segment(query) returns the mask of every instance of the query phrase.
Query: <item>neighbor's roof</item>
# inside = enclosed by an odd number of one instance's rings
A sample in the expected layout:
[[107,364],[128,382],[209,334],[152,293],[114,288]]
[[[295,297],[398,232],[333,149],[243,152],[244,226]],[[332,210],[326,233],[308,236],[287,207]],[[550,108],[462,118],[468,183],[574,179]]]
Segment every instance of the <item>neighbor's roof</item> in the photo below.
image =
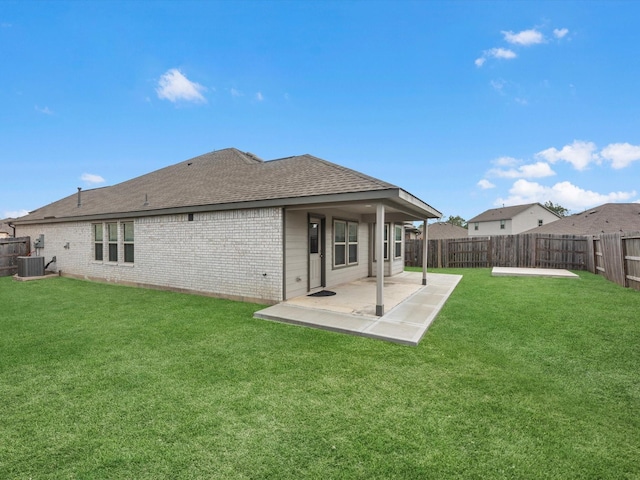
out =
[[186,207],[201,207],[226,205],[230,208],[241,208],[251,202],[276,201],[365,192],[374,192],[373,197],[398,196],[430,213],[429,217],[439,216],[439,212],[396,186],[366,175],[307,154],[268,161],[264,161],[252,154],[230,148],[205,154],[158,170],[112,186],[81,191],[79,208],[77,193],[38,209],[19,219],[15,223],[37,223],[41,220],[87,218],[115,214],[156,214]]
[[464,238],[468,236],[468,230],[464,228],[445,222],[437,222],[428,225],[428,239],[447,239]]
[[497,208],[488,210],[469,220],[468,223],[504,220],[512,219],[519,214],[536,205],[552,213],[560,218],[556,213],[548,209],[539,203],[530,203],[532,204],[518,205],[514,206]]
[[565,217],[553,222],[530,230],[525,233],[569,234],[580,235],[596,235],[601,233],[632,232],[640,231],[640,203],[608,203],[590,209],[578,214]]

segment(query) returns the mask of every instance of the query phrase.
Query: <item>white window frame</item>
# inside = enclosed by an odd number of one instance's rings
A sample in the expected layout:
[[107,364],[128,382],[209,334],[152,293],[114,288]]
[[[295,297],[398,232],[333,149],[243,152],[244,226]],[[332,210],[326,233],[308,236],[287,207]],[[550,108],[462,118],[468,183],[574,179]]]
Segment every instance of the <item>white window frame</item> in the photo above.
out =
[[[122,240],[123,262],[132,264],[135,260],[135,249],[134,245],[135,235],[134,226],[134,222],[130,221],[121,223],[122,229]],[[130,240],[127,236],[127,226],[131,226],[131,237]],[[129,253],[131,254],[131,260],[127,260]],[[131,252],[129,252],[127,247],[130,247]]]
[[[399,224],[394,224],[394,259],[402,258],[402,254],[403,232],[403,226]],[[398,232],[400,237],[398,240]],[[398,246],[399,248],[399,254],[398,251]]]
[[[119,227],[118,222],[108,222],[104,225],[106,225],[108,252],[107,258],[109,263],[117,263],[119,258]],[[112,258],[112,246],[115,246],[115,259]],[[112,227],[115,232],[115,241],[112,237]]]
[[[92,233],[94,250],[93,255],[93,260],[101,263],[104,259],[104,223],[96,223],[92,225]],[[100,230],[100,238],[98,238],[98,226]],[[98,257],[98,251],[101,258],[96,258]]]
[[[359,253],[359,224],[358,222],[339,219],[333,219],[333,268],[344,268],[350,266],[358,265]],[[336,247],[344,247],[344,263],[337,263]],[[344,225],[344,240],[337,240],[336,234],[337,230],[336,225],[339,224]],[[351,245],[356,247],[356,256],[355,261],[351,261],[350,250]],[[355,240],[351,240],[350,235],[351,227],[354,227],[356,236]]]

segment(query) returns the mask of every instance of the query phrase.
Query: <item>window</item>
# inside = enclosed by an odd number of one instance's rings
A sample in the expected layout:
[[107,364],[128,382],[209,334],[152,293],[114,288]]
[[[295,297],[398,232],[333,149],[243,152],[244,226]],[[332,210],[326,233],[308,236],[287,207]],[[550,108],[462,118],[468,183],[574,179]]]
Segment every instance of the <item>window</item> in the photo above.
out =
[[122,222],[123,232],[124,261],[124,262],[129,263],[134,263],[134,226],[133,222]]
[[474,224],[474,230],[477,231],[479,230],[479,224],[480,223],[476,222]]
[[108,245],[108,260],[111,262],[118,262],[118,234],[117,223],[107,223]]
[[350,222],[348,224],[348,264],[354,264],[358,262],[358,224]]
[[319,224],[315,222],[309,222],[309,254],[319,254]]
[[500,228],[501,230],[505,229],[505,227],[506,221],[504,220],[500,220]]
[[94,260],[99,261],[103,260],[103,224],[93,224],[94,248]]
[[358,223],[354,222],[349,222],[341,220],[334,220],[334,266],[336,267],[356,264],[358,261]]
[[402,225],[395,225],[394,228],[395,233],[394,238],[394,258],[398,258],[402,256],[402,243],[403,229]]
[[[389,260],[389,224],[384,224],[384,237],[383,246],[384,256],[384,260]],[[374,247],[374,261],[377,261],[377,249],[376,244],[375,223],[374,226],[374,235],[373,239]]]
[[542,226],[543,225],[543,221],[544,220],[540,219],[538,221],[538,226]]
[[384,260],[388,260],[389,256],[389,240],[388,242],[389,236],[389,224],[385,224],[384,233]]

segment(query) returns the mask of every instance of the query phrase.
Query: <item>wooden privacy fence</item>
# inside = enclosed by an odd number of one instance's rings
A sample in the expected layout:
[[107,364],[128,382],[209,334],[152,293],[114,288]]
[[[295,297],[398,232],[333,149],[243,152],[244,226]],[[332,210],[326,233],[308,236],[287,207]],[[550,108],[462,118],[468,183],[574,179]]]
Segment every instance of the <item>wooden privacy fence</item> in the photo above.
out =
[[[500,267],[543,268],[558,268],[574,270],[586,270],[603,276],[609,280],[622,286],[640,290],[640,232],[634,232],[601,234],[596,236],[537,234],[528,234],[482,237],[471,237],[455,239],[436,239],[428,240],[428,251],[427,266],[434,268],[490,268],[496,266]],[[406,240],[405,245],[405,265],[410,266],[422,266],[423,240]]]
[[[587,238],[583,236],[539,234],[520,234],[488,237],[471,237],[455,239],[436,239],[428,240],[428,254],[427,265],[436,268],[488,268],[496,266],[501,267],[524,267],[563,268],[577,270],[587,269]],[[422,266],[423,240],[406,240],[405,245],[405,263],[409,266]]]
[[18,238],[0,238],[0,277],[13,275],[17,273],[17,256],[27,256],[30,252],[30,237],[20,237]]
[[589,247],[592,253],[593,262],[588,270],[603,276],[609,280],[623,286],[640,290],[640,232],[629,232],[625,233],[610,233],[589,237]]

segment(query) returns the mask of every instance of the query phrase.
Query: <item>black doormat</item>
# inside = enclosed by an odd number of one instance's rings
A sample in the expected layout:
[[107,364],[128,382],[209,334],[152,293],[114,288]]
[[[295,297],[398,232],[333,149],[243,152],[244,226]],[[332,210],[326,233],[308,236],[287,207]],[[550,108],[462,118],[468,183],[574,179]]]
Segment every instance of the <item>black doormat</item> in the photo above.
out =
[[336,295],[336,292],[325,290],[323,290],[312,294],[310,294],[307,296],[314,297],[320,297],[331,296]]

